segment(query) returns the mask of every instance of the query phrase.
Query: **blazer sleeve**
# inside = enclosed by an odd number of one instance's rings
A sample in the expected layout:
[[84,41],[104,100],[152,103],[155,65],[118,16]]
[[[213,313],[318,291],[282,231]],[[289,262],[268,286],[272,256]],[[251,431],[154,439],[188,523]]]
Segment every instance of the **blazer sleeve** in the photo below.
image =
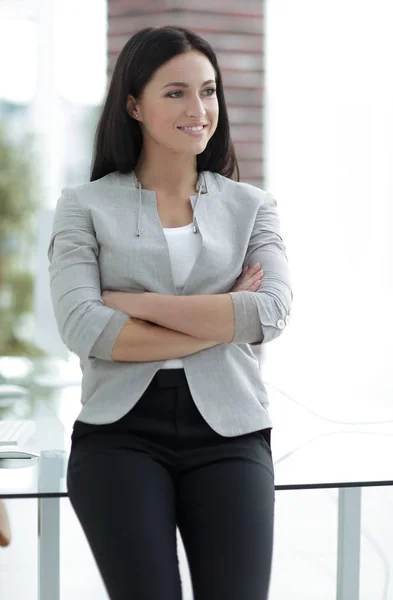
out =
[[289,321],[293,297],[290,275],[286,253],[286,249],[281,236],[281,229],[276,198],[269,192],[265,192],[265,200],[259,207],[243,266],[252,266],[259,262],[264,273],[259,290],[254,292],[245,291],[229,292],[233,301],[235,324],[235,333],[231,343],[242,343],[259,344],[271,341],[281,335]]
[[111,360],[112,349],[116,338],[129,316],[122,312],[106,307],[102,300],[98,260],[99,248],[89,211],[80,206],[76,189],[64,188],[56,206],[48,251],[50,288],[52,302],[56,321],[61,339],[68,349],[76,354],[83,360],[91,357],[95,357],[106,360]]

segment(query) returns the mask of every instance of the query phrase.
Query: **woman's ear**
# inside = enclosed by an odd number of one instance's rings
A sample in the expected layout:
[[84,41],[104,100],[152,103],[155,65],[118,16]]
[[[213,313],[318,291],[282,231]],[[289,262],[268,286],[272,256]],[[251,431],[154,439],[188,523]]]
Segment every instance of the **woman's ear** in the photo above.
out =
[[137,107],[136,102],[133,96],[129,94],[128,93],[127,102],[127,111],[131,117],[136,118],[140,117],[139,116],[139,111]]

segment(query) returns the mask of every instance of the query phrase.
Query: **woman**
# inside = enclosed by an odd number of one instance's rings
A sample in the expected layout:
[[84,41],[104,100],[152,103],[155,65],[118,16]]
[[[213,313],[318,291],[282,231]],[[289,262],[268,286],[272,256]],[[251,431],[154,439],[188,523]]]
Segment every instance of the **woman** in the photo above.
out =
[[66,345],[80,357],[83,374],[82,409],[74,425],[67,479],[70,500],[82,525],[111,600],[181,600],[181,588],[176,547],[176,527],[180,531],[188,559],[195,600],[264,600],[268,595],[273,541],[274,483],[267,395],[251,345],[266,343],[279,336],[288,322],[292,299],[287,260],[274,196],[232,177],[238,165],[231,139],[219,65],[210,45],[192,32],[178,27],[143,28],[129,40],[119,55],[97,130],[91,180],[87,184],[64,189],[57,205],[48,252],[52,299],[60,333]]

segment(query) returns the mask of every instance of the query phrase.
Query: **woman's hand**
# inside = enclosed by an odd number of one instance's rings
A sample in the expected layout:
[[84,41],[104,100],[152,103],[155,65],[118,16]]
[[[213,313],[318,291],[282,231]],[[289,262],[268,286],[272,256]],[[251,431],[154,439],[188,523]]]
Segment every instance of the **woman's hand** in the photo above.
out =
[[106,306],[113,309],[118,310],[120,310],[120,301],[122,292],[112,291],[106,291],[106,290],[102,292],[102,299],[105,305]]
[[233,292],[240,291],[256,291],[259,289],[261,281],[263,277],[264,273],[260,268],[259,262],[250,269],[246,266],[237,280],[235,286],[229,291]]

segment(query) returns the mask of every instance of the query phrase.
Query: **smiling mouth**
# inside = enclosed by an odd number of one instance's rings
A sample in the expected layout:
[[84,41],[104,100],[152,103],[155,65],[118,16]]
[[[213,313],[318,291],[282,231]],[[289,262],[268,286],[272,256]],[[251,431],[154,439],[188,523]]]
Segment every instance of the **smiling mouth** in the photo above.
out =
[[202,126],[184,127],[179,127],[177,128],[183,131],[194,131],[199,132],[204,130],[207,126],[207,124],[206,124]]

